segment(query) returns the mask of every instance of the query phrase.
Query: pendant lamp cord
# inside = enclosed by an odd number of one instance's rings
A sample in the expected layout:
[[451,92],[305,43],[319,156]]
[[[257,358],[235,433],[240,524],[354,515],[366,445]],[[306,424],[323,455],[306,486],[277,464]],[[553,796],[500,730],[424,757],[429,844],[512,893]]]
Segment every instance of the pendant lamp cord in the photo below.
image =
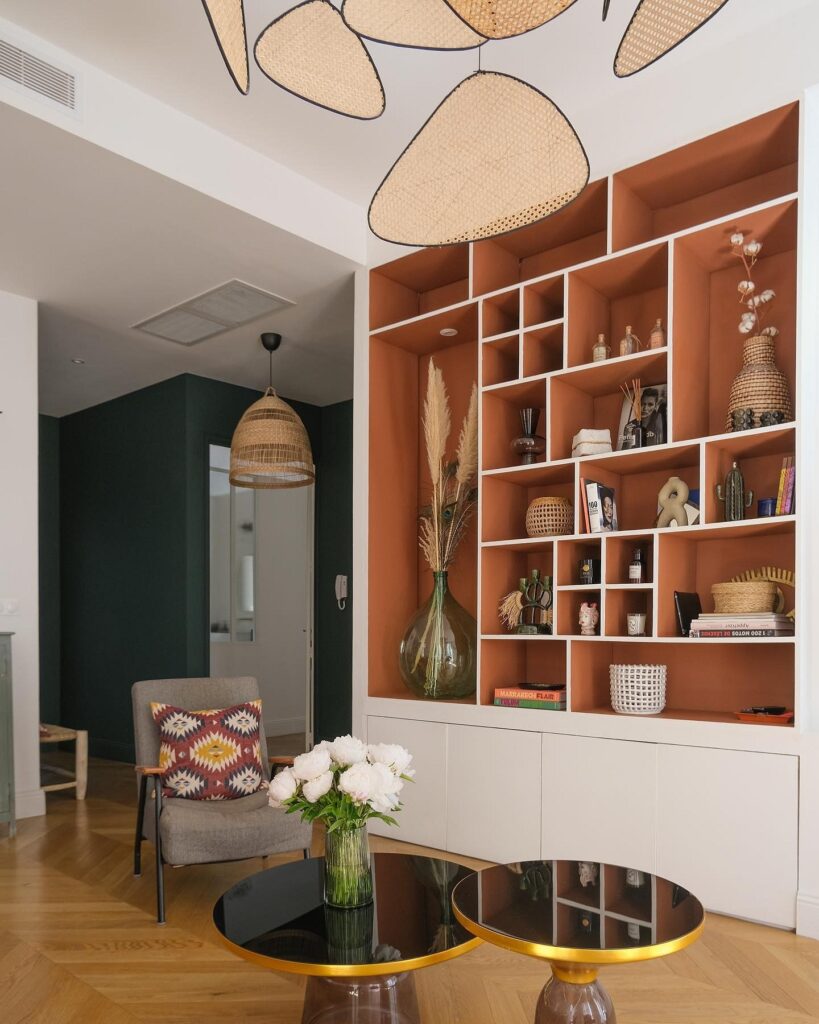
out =
[[272,382],[272,360],[273,354],[272,350],[269,350],[269,388],[271,391],[273,387]]

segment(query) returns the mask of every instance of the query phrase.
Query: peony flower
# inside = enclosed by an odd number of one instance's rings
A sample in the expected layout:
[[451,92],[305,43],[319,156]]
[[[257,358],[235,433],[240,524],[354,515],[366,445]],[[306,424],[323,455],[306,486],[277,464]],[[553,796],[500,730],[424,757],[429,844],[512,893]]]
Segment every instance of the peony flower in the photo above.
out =
[[331,764],[331,756],[326,748],[316,747],[311,751],[300,755],[295,758],[293,768],[293,773],[296,779],[305,782],[312,781],[330,770]]
[[366,759],[367,751],[365,744],[360,740],[350,735],[346,735],[335,738],[326,748],[335,762],[342,766],[349,766],[358,764]]
[[373,766],[364,761],[359,761],[338,776],[338,787],[341,792],[346,794],[356,803],[366,803],[377,784],[373,771]]
[[415,775],[415,771],[409,767],[412,761],[412,755],[402,746],[395,744],[370,744],[367,749],[369,760],[374,764],[378,763],[386,765],[397,775],[405,775],[411,777]]
[[730,241],[733,245],[738,246],[742,245],[744,241],[744,234],[739,232],[732,234]]
[[399,803],[398,795],[403,787],[403,780],[386,765],[382,763],[371,764],[370,793],[367,801],[372,809],[379,813],[388,813],[396,809]]
[[295,795],[298,787],[298,781],[295,776],[292,769],[288,767],[276,774],[268,785],[268,802],[271,807],[278,808]]
[[302,790],[303,797],[310,803],[314,803],[328,792],[332,786],[333,780],[333,774],[330,770],[323,774],[304,784]]

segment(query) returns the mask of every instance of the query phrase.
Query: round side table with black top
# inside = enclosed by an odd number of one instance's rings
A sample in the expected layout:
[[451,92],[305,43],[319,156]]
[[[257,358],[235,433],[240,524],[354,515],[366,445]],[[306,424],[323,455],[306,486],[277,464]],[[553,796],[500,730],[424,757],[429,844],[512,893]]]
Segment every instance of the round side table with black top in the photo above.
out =
[[597,977],[600,966],[637,962],[662,957],[683,949],[698,939],[704,927],[704,909],[696,898],[676,883],[638,870],[591,862],[543,860],[486,868],[461,880],[453,891],[453,905],[456,917],[471,933],[492,945],[548,961],[553,971],[539,998],[534,1024],[616,1024],[613,1003]]
[[269,969],[309,976],[301,1024],[421,1024],[413,971],[457,957],[481,943],[456,921],[451,904],[454,886],[474,873],[470,869],[443,859],[378,852],[372,856],[374,902],[355,909],[342,909],[324,905],[324,858],[292,862],[260,872],[234,885],[215,903],[213,918],[217,931],[235,953]]

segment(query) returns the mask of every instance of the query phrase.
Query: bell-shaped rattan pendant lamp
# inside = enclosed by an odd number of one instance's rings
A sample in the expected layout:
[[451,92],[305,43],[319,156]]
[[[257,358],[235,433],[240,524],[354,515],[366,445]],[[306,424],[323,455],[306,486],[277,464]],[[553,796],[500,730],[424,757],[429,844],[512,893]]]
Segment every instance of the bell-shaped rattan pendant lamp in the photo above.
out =
[[293,488],[312,484],[315,479],[315,469],[309,437],[300,418],[290,405],[278,397],[272,385],[272,353],[281,345],[281,334],[265,333],[260,336],[263,347],[268,351],[270,359],[269,385],[263,397],[249,407],[240,420],[232,437],[229,478],[231,485],[260,489]]
[[249,90],[249,71],[245,20],[243,0],[202,0],[203,5],[224,61],[231,76],[239,91],[246,95]]
[[486,40],[461,19],[444,0],[344,0],[341,13],[348,26],[361,37],[401,47],[440,50],[458,50],[469,49],[482,45]]
[[519,35],[539,27],[569,8],[577,0],[446,0],[446,2],[463,21],[478,33],[490,39],[501,39]]
[[623,78],[635,74],[658,60],[689,37],[713,17],[727,4],[728,0],[641,0],[624,35],[617,52],[614,63],[615,76]]

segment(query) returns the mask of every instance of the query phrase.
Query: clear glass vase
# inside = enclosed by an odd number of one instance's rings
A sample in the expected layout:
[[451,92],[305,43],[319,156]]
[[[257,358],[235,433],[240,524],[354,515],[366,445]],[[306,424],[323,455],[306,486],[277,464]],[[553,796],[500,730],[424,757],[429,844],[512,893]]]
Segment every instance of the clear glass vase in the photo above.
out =
[[349,829],[339,829],[327,832],[325,838],[324,879],[324,902],[332,907],[349,908],[364,906],[372,901],[373,895],[369,844],[366,827]]
[[407,687],[419,697],[431,699],[455,699],[469,696],[476,691],[476,651],[477,625],[475,620],[454,598],[448,589],[448,572],[435,572],[432,595],[415,615],[404,636],[400,646],[399,665],[402,678]]

